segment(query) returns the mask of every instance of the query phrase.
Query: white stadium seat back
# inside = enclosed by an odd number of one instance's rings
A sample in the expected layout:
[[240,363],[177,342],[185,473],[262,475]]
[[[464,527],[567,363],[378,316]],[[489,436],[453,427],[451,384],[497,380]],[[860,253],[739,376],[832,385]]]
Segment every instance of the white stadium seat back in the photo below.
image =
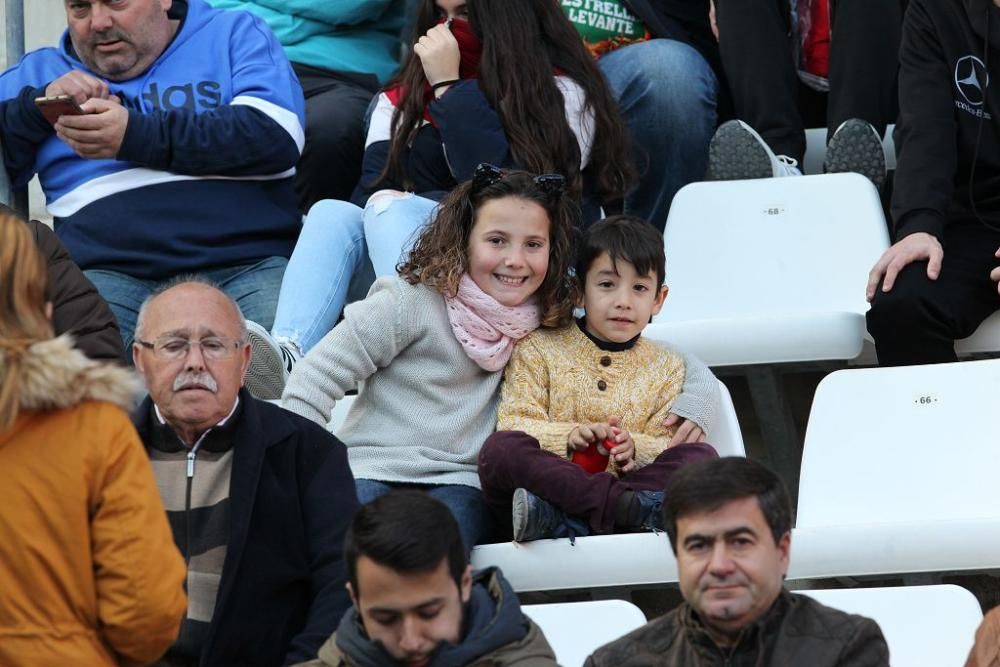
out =
[[331,418],[327,425],[328,430],[336,435],[338,431],[343,425],[346,420],[351,409],[356,399],[356,395],[348,395],[336,403],[332,413]]
[[996,426],[996,397],[1000,395],[1000,359],[925,366],[840,370],[825,377],[816,390],[806,432],[801,473],[797,527],[904,522],[1000,518],[1000,439]]
[[722,365],[853,358],[860,353],[864,334],[865,290],[868,271],[890,242],[877,192],[869,181],[856,173],[805,177],[694,183],[679,191],[672,204],[664,235],[670,296],[647,330],[647,335],[690,351],[710,365]]
[[714,446],[720,456],[735,456],[746,457],[745,448],[741,430],[734,405],[729,390],[720,380],[720,404],[713,431],[707,434],[706,441]]
[[961,357],[976,354],[995,354],[1000,351],[1000,312],[996,312],[982,323],[972,336],[956,342],[956,353]]
[[587,657],[598,648],[646,624],[646,619],[642,611],[632,603],[621,600],[602,600],[598,601],[528,605],[522,606],[523,612],[533,620],[542,630],[555,653],[558,663],[563,667],[579,667],[583,665]]
[[828,375],[817,388],[807,427],[801,470],[797,516],[789,579],[965,571],[1000,570],[1000,456],[995,416],[995,398],[1000,392],[1000,359],[925,366],[843,370]]
[[881,628],[890,652],[890,664],[894,667],[938,667],[963,665],[973,644],[974,634],[983,617],[977,599],[968,591],[955,585],[936,585],[874,588],[796,591],[811,597],[828,606],[875,620]]
[[[678,581],[676,563],[665,533],[645,532],[619,535],[601,535],[577,538],[574,545],[567,539],[548,539],[522,543],[513,542],[479,545],[472,550],[471,561],[474,568],[479,569],[494,565],[500,568],[516,592],[632,587]],[[607,564],[621,562],[627,556],[627,567],[614,567]]]

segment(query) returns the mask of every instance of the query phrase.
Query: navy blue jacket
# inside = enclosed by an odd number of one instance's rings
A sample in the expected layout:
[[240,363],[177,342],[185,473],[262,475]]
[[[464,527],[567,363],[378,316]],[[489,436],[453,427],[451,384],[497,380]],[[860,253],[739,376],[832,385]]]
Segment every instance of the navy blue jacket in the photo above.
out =
[[[215,667],[287,665],[314,659],[322,642],[331,635],[351,603],[345,588],[346,575],[342,549],[349,523],[358,504],[345,446],[322,427],[279,407],[257,400],[241,389],[230,490],[231,528],[212,625],[200,664]],[[150,443],[151,399],[147,398],[132,417],[143,443]]]
[[170,15],[181,23],[175,37],[147,70],[131,79],[108,84],[129,111],[127,128],[116,159],[83,159],[61,140],[33,102],[51,82],[73,70],[88,72],[65,33],[57,47],[34,50],[0,76],[0,132],[4,163],[16,185],[25,183],[37,172],[49,211],[55,218],[55,230],[77,264],[84,270],[105,269],[156,282],[182,274],[255,263],[271,256],[289,257],[302,224],[291,181],[304,143],[304,101],[302,90],[280,44],[262,20],[245,11],[217,11],[201,0],[174,0]]

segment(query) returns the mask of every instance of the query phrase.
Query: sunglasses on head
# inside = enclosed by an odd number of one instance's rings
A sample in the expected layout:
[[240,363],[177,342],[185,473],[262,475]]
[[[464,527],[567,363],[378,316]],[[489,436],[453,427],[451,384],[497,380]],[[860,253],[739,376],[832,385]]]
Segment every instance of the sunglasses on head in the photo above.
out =
[[[485,188],[489,187],[501,180],[509,172],[494,165],[487,163],[480,163],[476,168],[472,181],[471,194],[477,195]],[[559,174],[543,174],[534,176],[533,181],[545,195],[551,197],[561,195],[565,189],[565,177]]]

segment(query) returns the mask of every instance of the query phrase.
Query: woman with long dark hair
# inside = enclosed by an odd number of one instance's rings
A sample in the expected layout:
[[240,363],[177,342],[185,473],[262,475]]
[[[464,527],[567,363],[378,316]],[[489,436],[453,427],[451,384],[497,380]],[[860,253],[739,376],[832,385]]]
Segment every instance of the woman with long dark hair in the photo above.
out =
[[327,200],[311,208],[284,279],[271,338],[261,327],[249,324],[255,357],[247,376],[247,387],[261,398],[277,397],[293,361],[310,348],[336,323],[345,302],[351,278],[371,262],[376,275],[391,275],[435,209],[437,201],[484,162],[541,173],[557,173],[565,176],[569,192],[580,199],[586,223],[600,217],[600,208],[621,200],[633,181],[627,134],[613,97],[594,60],[555,0],[420,0],[409,58],[375,105],[370,119],[362,177],[351,203]]

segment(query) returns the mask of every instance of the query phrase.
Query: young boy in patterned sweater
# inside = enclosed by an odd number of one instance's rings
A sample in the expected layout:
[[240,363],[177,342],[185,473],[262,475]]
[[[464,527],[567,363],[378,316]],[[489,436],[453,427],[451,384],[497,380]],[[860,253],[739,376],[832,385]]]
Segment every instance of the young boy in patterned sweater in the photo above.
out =
[[[510,516],[514,541],[631,531],[659,526],[663,491],[673,471],[688,463],[718,456],[712,446],[697,442],[668,446],[675,427],[670,425],[671,405],[680,393],[686,371],[683,357],[640,336],[644,327],[660,310],[667,295],[663,243],[660,233],[641,218],[614,215],[590,227],[583,237],[576,268],[579,303],[586,315],[566,328],[533,332],[518,343],[505,372],[498,414],[498,431],[485,442],[479,457],[479,474],[485,499],[504,525]],[[591,474],[570,460],[574,453],[596,449],[598,454],[610,454],[605,471]]]

